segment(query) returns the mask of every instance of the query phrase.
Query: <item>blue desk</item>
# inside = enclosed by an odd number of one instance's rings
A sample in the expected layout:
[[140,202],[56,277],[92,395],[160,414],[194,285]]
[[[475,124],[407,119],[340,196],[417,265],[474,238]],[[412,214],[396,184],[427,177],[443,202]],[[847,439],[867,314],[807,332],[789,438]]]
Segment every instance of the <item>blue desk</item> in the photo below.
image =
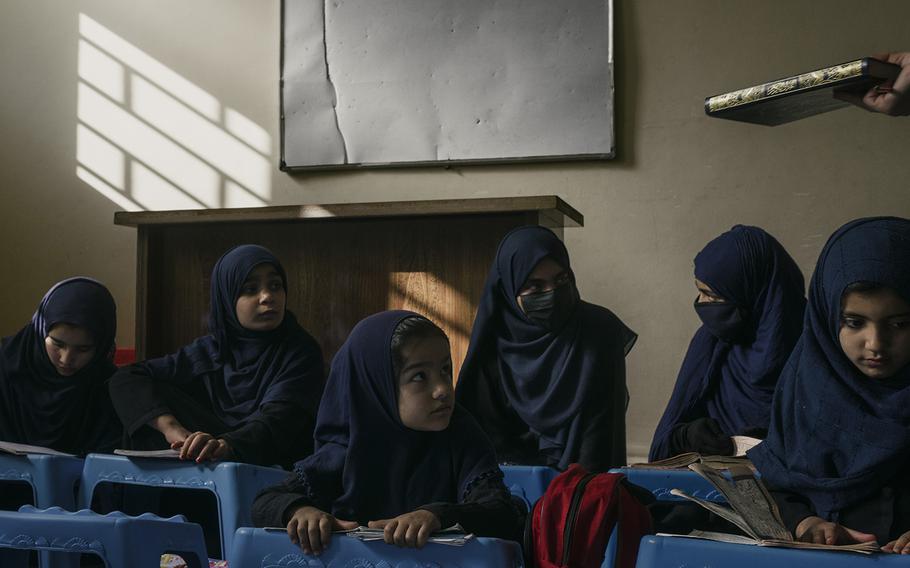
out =
[[680,537],[646,536],[641,542],[636,568],[695,567],[716,568],[729,566],[737,568],[804,568],[808,567],[841,568],[910,568],[910,557],[890,554],[867,555],[845,552],[831,552],[765,547],[743,544],[733,544]]
[[327,549],[319,556],[305,555],[298,546],[291,543],[285,531],[245,528],[240,528],[236,534],[228,561],[231,568],[318,566],[324,568],[377,567],[487,568],[520,568],[524,566],[520,547],[516,542],[487,538],[475,538],[460,547],[429,543],[421,549],[401,548],[378,541],[364,542],[338,533],[333,536]]
[[540,466],[500,465],[500,467],[504,474],[504,483],[512,494],[524,500],[528,506],[529,511],[540,497],[544,494],[550,483],[560,472],[552,468]]
[[647,489],[660,501],[687,501],[683,498],[670,494],[670,490],[675,488],[680,489],[693,496],[706,500],[716,502],[727,502],[722,494],[713,487],[709,482],[693,471],[687,469],[675,470],[666,470],[623,467],[610,470],[610,472],[625,474],[629,482]]
[[163,459],[135,458],[104,454],[89,454],[86,458],[82,474],[81,503],[82,508],[90,508],[93,494],[98,483],[107,483],[164,488],[196,489],[212,492],[217,500],[221,551],[209,551],[212,557],[219,553],[223,559],[231,547],[231,542],[237,528],[251,525],[251,505],[257,493],[265,487],[279,483],[290,474],[284,470],[231,462],[222,462],[201,464]]

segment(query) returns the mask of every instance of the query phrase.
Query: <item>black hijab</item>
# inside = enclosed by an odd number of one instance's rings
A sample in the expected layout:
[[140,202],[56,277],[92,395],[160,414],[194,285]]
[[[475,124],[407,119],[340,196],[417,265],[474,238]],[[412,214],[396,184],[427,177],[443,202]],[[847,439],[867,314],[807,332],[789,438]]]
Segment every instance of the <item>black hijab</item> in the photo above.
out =
[[274,266],[287,290],[286,274],[279,260],[266,248],[256,245],[240,245],[226,252],[214,266],[211,281],[211,308],[209,320],[210,335],[199,338],[176,353],[142,363],[153,376],[172,376],[187,361],[193,376],[202,380],[210,397],[213,413],[231,429],[256,418],[261,405],[272,402],[290,402],[315,409],[322,386],[322,367],[310,369],[315,361],[322,361],[318,344],[299,324],[291,312],[286,310],[281,324],[275,330],[263,332],[246,330],[236,317],[236,302],[245,281],[254,268],[265,263]]
[[[615,351],[604,346],[621,342],[623,353],[628,353],[638,337],[607,309],[579,300],[575,289],[576,300],[570,316],[562,327],[552,331],[530,320],[516,300],[518,293],[539,262],[549,257],[570,273],[573,290],[575,283],[566,247],[553,232],[539,225],[516,228],[503,238],[488,277],[474,323],[470,345],[457,382],[457,399],[466,403],[472,396],[473,382],[483,379],[483,365],[488,358],[496,357],[502,387],[511,405],[520,417],[539,438],[539,449],[561,469],[578,460],[584,428],[580,425],[581,407],[610,380],[622,380],[626,377],[612,377],[614,366],[609,359]],[[614,419],[623,422],[624,414]]]
[[403,426],[398,411],[398,380],[393,371],[391,348],[392,335],[400,322],[419,315],[405,311],[388,311],[369,316],[357,324],[334,358],[330,374],[319,410],[315,434],[316,452],[296,464],[294,469],[310,500],[319,507],[342,519],[365,522],[393,517],[434,502],[462,503],[473,483],[488,476],[501,475],[492,446],[471,416],[457,405],[448,428],[438,432],[416,431]]
[[839,339],[842,296],[848,285],[862,281],[889,287],[910,303],[910,220],[890,217],[858,219],[845,225],[831,236],[820,255],[811,283],[803,333],[783,371],[774,397],[769,434],[766,440],[747,453],[765,479],[773,486],[802,494],[810,498],[819,516],[836,521],[839,511],[857,503],[906,472],[910,461],[910,367],[906,367],[887,380],[870,379],[861,373],[843,352]]
[[[48,447],[70,453],[112,450],[120,436],[119,421],[114,414],[107,391],[106,381],[114,372],[113,358],[116,329],[116,307],[113,297],[104,285],[90,278],[78,277],[59,282],[46,293],[30,323],[13,336],[4,338],[0,350],[0,440]],[[45,339],[52,328],[61,323],[82,327],[91,332],[95,353],[91,361],[72,376],[60,376],[50,361],[45,348]]]

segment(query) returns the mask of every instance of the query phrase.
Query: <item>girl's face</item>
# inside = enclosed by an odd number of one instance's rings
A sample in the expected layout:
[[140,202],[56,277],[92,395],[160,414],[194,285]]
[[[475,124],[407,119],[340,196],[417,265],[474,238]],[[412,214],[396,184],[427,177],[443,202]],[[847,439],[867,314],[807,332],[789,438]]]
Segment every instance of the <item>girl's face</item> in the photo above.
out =
[[695,280],[695,284],[698,294],[696,301],[698,303],[722,303],[727,301],[711,289],[708,285],[696,278]]
[[286,292],[280,275],[272,264],[261,264],[252,270],[242,286],[235,306],[237,318],[243,328],[253,331],[270,331],[279,327],[283,321],[286,304]]
[[452,364],[448,340],[434,335],[426,338],[417,338],[404,344],[401,349],[402,361],[401,370],[398,377],[398,410],[403,425],[411,429],[421,431],[441,431],[448,427],[454,408],[454,389],[452,379]]
[[518,293],[517,301],[520,308],[526,310],[522,300],[523,296],[537,294],[551,291],[571,281],[571,273],[553,259],[547,257],[540,261],[534,268],[532,272],[522,286]]
[[64,323],[58,323],[49,330],[45,340],[45,346],[48,357],[58,374],[65,377],[74,375],[94,359],[96,349],[91,332],[85,328]]
[[910,364],[910,304],[890,288],[880,288],[866,292],[850,292],[844,297],[839,338],[842,349],[845,354],[861,373],[872,379],[888,379]]

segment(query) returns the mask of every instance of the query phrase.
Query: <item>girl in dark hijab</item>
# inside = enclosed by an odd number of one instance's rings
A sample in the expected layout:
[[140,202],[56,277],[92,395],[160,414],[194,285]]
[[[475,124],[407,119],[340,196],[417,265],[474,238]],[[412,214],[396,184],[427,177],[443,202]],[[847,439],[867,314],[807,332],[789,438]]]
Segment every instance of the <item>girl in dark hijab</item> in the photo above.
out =
[[115,407],[125,427],[128,447],[140,450],[178,448],[181,459],[241,461],[254,464],[287,466],[311,452],[315,413],[323,386],[323,368],[320,347],[286,308],[287,280],[283,267],[272,253],[259,245],[241,245],[225,253],[214,266],[211,283],[210,333],[171,355],[123,368],[111,378],[110,388]]
[[822,251],[810,285],[808,306],[803,333],[781,376],[774,402],[768,439],[748,452],[776,499],[785,522],[800,540],[830,544],[872,540],[887,544],[883,550],[910,554],[910,319],[910,220],[882,217],[853,220],[834,233]]
[[433,531],[458,523],[477,535],[517,539],[520,525],[519,513],[511,501],[492,447],[474,420],[453,401],[452,366],[447,336],[434,323],[410,311],[387,311],[370,316],[357,324],[335,357],[318,416],[315,453],[295,465],[293,476],[284,484],[262,491],[253,504],[253,521],[258,526],[285,526],[292,541],[300,544],[306,553],[319,553],[327,546],[331,531],[353,528],[360,524],[385,529],[385,542],[420,548]]
[[458,379],[456,398],[473,415],[492,441],[501,461],[522,464],[541,464],[563,469],[577,461],[590,470],[599,471],[626,464],[625,413],[628,400],[625,378],[625,357],[637,338],[610,310],[580,300],[566,247],[552,231],[537,225],[513,230],[503,238],[488,277],[473,328],[469,349]]
[[116,330],[116,309],[113,297],[104,285],[89,278],[79,277],[65,280],[52,287],[44,296],[30,323],[15,335],[4,339],[0,345],[0,440],[46,447],[73,454],[111,451],[120,440],[121,429],[108,397],[106,381],[115,370],[113,359]]
[[741,435],[763,438],[768,428],[772,396],[781,370],[800,334],[805,306],[803,277],[797,265],[777,240],[760,228],[738,225],[710,242],[694,259],[697,292],[695,309],[703,324],[692,339],[667,407],[654,435],[649,457],[652,461],[687,452],[730,456],[735,448],[730,436]]

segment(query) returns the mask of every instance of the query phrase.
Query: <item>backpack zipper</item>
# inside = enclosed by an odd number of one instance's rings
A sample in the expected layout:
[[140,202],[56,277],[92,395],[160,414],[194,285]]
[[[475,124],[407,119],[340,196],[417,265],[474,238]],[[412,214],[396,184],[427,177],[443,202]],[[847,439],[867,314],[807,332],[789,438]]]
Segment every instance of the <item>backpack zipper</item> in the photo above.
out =
[[577,515],[586,485],[598,474],[596,473],[589,473],[580,480],[574,491],[571,503],[568,512],[563,537],[563,552],[561,565],[566,566],[569,560],[571,537],[577,519]]

